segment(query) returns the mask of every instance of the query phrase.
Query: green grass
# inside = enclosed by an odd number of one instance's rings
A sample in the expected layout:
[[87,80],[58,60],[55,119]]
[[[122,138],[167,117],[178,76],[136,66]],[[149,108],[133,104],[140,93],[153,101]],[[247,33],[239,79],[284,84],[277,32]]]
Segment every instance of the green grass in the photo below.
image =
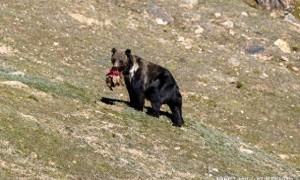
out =
[[296,1],[296,5],[294,11],[292,13],[300,22],[300,1]]
[[[90,95],[92,94],[85,88],[79,87],[71,84],[67,82],[58,83],[54,83],[46,79],[44,79],[37,77],[29,75],[21,76],[12,75],[10,70],[5,69],[1,68],[0,71],[0,79],[8,81],[18,81],[23,83],[26,84],[32,88],[48,93],[50,93],[55,96],[64,96],[74,98],[80,100],[84,102],[89,102],[91,99]],[[34,99],[32,96],[30,97]]]

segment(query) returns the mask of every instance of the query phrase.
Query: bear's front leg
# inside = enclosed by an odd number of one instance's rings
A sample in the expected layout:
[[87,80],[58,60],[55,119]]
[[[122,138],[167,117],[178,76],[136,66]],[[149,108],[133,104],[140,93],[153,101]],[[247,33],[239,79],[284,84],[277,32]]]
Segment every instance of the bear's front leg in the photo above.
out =
[[133,98],[133,106],[136,110],[143,111],[143,110],[145,103],[145,97],[143,93],[138,93],[140,94],[135,94],[135,96]]
[[130,83],[130,78],[129,80],[128,76],[125,76],[124,81],[125,79],[125,84],[128,92],[129,98],[129,106],[134,108],[136,107],[138,103],[137,102],[136,94],[133,88]]
[[151,102],[152,110],[151,115],[155,117],[159,118],[160,114],[160,110],[161,104],[158,102]]
[[130,86],[131,84],[132,94],[132,100],[133,106],[136,110],[143,111],[143,110],[145,103],[145,97],[143,85],[143,79],[141,78],[133,78],[135,79],[132,79]]

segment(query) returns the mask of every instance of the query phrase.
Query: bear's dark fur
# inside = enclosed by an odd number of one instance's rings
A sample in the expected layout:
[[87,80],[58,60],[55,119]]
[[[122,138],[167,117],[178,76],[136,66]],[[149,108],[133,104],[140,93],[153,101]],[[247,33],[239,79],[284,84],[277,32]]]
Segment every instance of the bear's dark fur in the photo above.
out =
[[126,49],[125,53],[119,52],[114,48],[112,50],[112,61],[113,67],[118,69],[123,74],[125,83],[129,94],[130,102],[130,106],[138,110],[143,111],[144,106],[145,102],[145,98],[151,102],[152,109],[152,113],[155,117],[159,117],[160,110],[161,104],[167,104],[170,108],[172,112],[173,116],[172,122],[176,126],[181,127],[184,122],[182,116],[182,97],[179,91],[179,88],[175,80],[169,70],[158,65],[147,61],[136,55],[132,55],[130,49]]

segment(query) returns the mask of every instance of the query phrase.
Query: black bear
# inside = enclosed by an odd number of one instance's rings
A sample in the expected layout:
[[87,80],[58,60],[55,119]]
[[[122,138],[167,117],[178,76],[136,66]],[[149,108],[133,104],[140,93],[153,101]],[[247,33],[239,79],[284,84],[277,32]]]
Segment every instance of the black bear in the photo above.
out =
[[165,68],[153,63],[147,61],[136,55],[132,55],[130,49],[128,49],[124,52],[120,52],[113,48],[111,60],[113,65],[112,69],[117,70],[123,75],[126,87],[127,88],[130,100],[130,105],[137,110],[143,111],[144,106],[145,102],[145,98],[151,102],[153,116],[159,117],[160,113],[160,108],[162,104],[167,104],[170,108],[172,112],[173,116],[172,121],[173,125],[181,127],[184,122],[182,116],[182,97],[179,91],[179,88],[175,80],[170,71]]

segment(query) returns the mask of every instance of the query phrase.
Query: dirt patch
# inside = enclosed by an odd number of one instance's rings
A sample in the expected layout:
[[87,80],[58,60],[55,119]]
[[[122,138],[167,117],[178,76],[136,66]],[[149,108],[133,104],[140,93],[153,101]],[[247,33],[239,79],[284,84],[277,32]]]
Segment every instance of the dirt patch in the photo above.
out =
[[1,45],[0,43],[0,54],[2,55],[13,56],[17,51],[10,47],[5,45]]
[[91,18],[86,17],[80,14],[74,13],[68,13],[68,15],[77,21],[79,21],[81,23],[85,24],[89,26],[95,25],[99,25],[101,24],[98,20]]
[[11,88],[22,89],[29,89],[29,86],[25,84],[21,83],[23,82],[15,81],[2,81],[4,82],[0,82],[0,86],[13,87]]

